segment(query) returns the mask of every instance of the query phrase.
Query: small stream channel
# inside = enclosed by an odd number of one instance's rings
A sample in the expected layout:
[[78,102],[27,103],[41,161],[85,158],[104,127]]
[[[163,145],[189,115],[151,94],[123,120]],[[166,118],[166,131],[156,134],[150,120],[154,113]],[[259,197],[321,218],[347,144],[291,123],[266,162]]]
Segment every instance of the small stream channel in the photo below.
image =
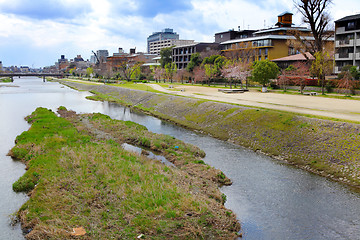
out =
[[[206,152],[205,162],[221,170],[233,181],[233,185],[225,187],[221,189],[227,196],[226,206],[236,213],[242,225],[243,238],[248,240],[277,239],[360,239],[360,194],[356,191],[343,185],[300,170],[244,148],[164,122],[156,118],[132,111],[116,104],[90,101],[84,98],[90,93],[76,91],[55,83],[43,83],[41,79],[33,78],[15,79],[14,83],[0,85],[15,86],[20,87],[0,87],[0,192],[0,239],[23,239],[19,226],[11,227],[10,222],[10,215],[15,212],[27,199],[26,194],[17,194],[12,191],[11,186],[24,172],[24,165],[14,161],[5,155],[14,144],[14,140],[17,135],[29,128],[28,124],[24,121],[24,117],[40,106],[55,110],[61,105],[80,113],[99,112],[106,114],[116,119],[133,121],[146,126],[149,130],[158,133],[168,134],[184,141],[198,146]],[[137,151],[142,151],[128,146],[124,146]]]

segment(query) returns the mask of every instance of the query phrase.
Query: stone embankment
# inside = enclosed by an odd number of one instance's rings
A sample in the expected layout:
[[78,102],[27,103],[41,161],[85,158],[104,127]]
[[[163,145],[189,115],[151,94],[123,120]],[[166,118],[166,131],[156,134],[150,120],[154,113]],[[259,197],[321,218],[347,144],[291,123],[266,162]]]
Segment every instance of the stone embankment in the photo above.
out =
[[298,115],[294,113],[282,112],[274,110],[246,107],[203,100],[150,92],[133,90],[105,85],[90,85],[72,82],[60,81],[70,87],[80,90],[90,91],[95,94],[91,99],[96,100],[105,100],[117,102],[124,105],[144,111],[162,119],[167,120],[188,128],[204,132],[214,137],[247,147],[255,151],[259,151],[276,159],[290,163],[308,171],[360,188],[360,125],[356,124],[311,118]]

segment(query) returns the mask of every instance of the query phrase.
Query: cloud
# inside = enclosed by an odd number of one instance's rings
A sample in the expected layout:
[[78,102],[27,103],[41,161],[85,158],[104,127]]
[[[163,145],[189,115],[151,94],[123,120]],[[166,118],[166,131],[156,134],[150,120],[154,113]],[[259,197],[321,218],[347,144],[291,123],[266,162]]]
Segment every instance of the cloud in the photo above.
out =
[[6,14],[12,14],[26,17],[36,19],[71,19],[90,11],[91,9],[89,5],[84,0],[82,3],[79,1],[59,0],[14,0],[6,2],[1,0],[0,4],[0,12]]
[[132,15],[141,16],[147,18],[152,18],[160,14],[170,14],[174,12],[183,11],[187,11],[191,9],[191,4],[189,0],[178,0],[174,1],[162,0],[134,0],[120,1],[113,0],[112,3],[115,7],[114,9],[117,13],[121,13],[127,15]]
[[[51,65],[64,53],[69,60],[79,54],[88,59],[91,54],[91,50],[106,49],[111,53],[116,51],[120,46],[128,52],[129,48],[136,47],[138,51],[146,51],[146,39],[152,32],[156,32],[168,27],[179,33],[181,39],[209,42],[214,41],[214,33],[234,28],[249,29],[257,29],[272,26],[277,22],[277,16],[284,11],[294,12],[293,20],[296,25],[301,24],[301,16],[293,6],[293,2],[286,0],[181,0],[177,1],[143,0],[7,0],[0,0],[0,57],[5,66],[22,64],[31,66],[34,62],[37,67]],[[350,14],[355,14],[354,9],[360,9],[360,1],[350,0],[335,0],[331,10],[332,15],[335,20]],[[351,11],[347,6],[352,6]]]

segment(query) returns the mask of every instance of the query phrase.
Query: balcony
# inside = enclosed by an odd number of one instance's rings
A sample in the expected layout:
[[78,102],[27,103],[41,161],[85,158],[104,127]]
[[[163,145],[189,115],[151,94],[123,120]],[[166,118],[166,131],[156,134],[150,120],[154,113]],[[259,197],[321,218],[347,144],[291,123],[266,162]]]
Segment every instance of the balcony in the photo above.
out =
[[338,53],[336,54],[335,55],[335,60],[353,60],[353,58],[354,54],[352,53]]
[[360,46],[360,39],[356,39],[356,46]]
[[345,27],[340,27],[336,29],[336,34],[340,34],[345,33]]
[[336,41],[336,47],[345,47],[354,46],[354,40],[352,39],[347,39],[343,40],[340,40]]
[[360,53],[359,52],[355,54],[357,55],[355,56],[356,60],[360,60]]
[[335,66],[335,68],[334,73],[337,74],[341,72],[341,69],[342,67]]

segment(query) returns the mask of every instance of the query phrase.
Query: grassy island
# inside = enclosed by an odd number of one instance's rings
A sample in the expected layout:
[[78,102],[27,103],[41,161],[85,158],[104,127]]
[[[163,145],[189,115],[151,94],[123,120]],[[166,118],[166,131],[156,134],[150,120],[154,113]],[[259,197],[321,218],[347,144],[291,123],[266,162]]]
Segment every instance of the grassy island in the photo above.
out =
[[[226,199],[219,190],[219,186],[232,183],[222,172],[207,165],[201,160],[205,153],[198,148],[169,136],[151,133],[143,126],[132,122],[115,120],[101,114],[93,114],[79,115],[60,106],[58,111],[60,117],[48,109],[39,108],[26,118],[32,124],[31,128],[16,138],[16,145],[9,153],[13,158],[23,161],[27,167],[27,171],[13,186],[14,190],[27,192],[31,198],[19,209],[18,216],[28,239],[134,239],[138,238],[151,239],[234,239],[240,227],[235,215],[223,205]],[[154,151],[164,156],[177,167],[171,167],[146,157],[146,151]],[[126,151],[121,146],[124,142],[144,148],[144,155],[139,155]],[[76,236],[74,229],[82,229],[80,236]]]

